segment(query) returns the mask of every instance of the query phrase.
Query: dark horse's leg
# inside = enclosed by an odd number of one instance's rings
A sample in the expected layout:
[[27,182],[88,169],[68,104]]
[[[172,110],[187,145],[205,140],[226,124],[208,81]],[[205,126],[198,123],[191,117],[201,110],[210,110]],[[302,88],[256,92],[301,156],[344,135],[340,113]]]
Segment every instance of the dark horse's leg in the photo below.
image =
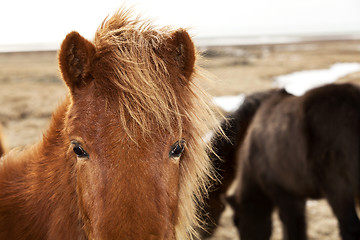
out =
[[350,190],[349,185],[344,182],[341,185],[341,179],[336,185],[328,184],[325,189],[325,195],[334,213],[337,218],[339,223],[340,233],[343,240],[360,240],[360,222],[356,212],[355,205],[354,195]]
[[280,218],[283,224],[283,238],[287,240],[306,240],[307,238],[306,232],[305,207],[306,200],[303,198],[296,197],[289,193],[285,191],[281,190],[273,191],[273,199],[277,207],[278,205]]
[[[319,159],[326,162],[323,163],[327,164],[327,169],[325,171],[319,167],[314,169],[320,186],[325,197],[328,201],[331,207],[333,212],[338,220],[341,236],[343,240],[360,240],[360,222],[356,212],[356,207],[355,199],[358,186],[357,179],[358,181],[358,170],[359,166],[356,164],[358,160],[357,151],[350,150],[345,147],[351,146],[351,143],[346,142],[347,146],[340,146],[345,150],[333,148],[326,153],[324,160],[319,157],[313,159]],[[321,162],[317,162],[316,166],[320,166]],[[321,156],[319,152],[317,156]],[[357,142],[354,139],[353,142]],[[357,149],[354,146],[353,149]]]
[[360,223],[356,213],[355,207],[355,203],[353,199],[346,199],[340,196],[336,196],[339,198],[342,198],[341,202],[337,202],[339,201],[330,197],[328,200],[339,222],[340,232],[341,236],[343,240],[360,240]]
[[241,180],[237,182],[239,184],[234,195],[228,198],[228,201],[232,207],[234,211],[234,222],[239,232],[241,240],[266,240],[270,239],[271,234],[272,230],[272,223],[271,219],[274,205],[269,197],[263,192],[261,188],[256,182],[249,178],[243,176]]

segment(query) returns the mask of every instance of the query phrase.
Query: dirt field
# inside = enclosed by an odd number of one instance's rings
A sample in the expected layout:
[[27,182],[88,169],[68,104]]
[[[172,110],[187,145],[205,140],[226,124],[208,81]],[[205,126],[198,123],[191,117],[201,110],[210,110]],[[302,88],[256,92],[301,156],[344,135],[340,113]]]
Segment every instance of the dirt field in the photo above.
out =
[[[295,44],[253,46],[229,47],[215,47],[199,50],[203,52],[203,58],[199,60],[199,64],[217,78],[217,83],[210,86],[204,86],[210,93],[217,96],[238,94],[243,92],[248,93],[273,87],[273,78],[279,75],[301,70],[326,68],[337,62],[360,62],[360,41],[330,41],[326,42],[311,42]],[[55,52],[39,52],[35,53],[0,53],[0,121],[9,148],[30,144],[41,138],[41,134],[46,128],[52,112],[67,93],[67,89],[60,79]],[[337,223],[325,201],[309,201],[307,210],[308,220],[308,231],[309,239],[339,239],[337,227]],[[238,239],[236,231],[231,222],[231,212],[228,208],[222,219],[221,225],[213,238],[221,240],[232,239]],[[360,71],[341,78],[338,82],[350,81],[360,84]],[[281,239],[281,231],[279,222],[277,219],[274,224],[274,233],[272,239]]]

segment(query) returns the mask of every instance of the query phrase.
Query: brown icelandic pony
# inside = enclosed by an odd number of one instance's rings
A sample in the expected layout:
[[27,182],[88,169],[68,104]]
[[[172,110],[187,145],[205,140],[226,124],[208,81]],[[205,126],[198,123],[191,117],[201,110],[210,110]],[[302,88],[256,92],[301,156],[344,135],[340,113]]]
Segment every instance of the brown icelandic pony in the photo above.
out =
[[238,161],[236,178],[234,182],[235,191],[228,200],[234,211],[234,221],[239,231],[242,240],[265,239],[270,239],[272,225],[271,218],[274,207],[278,208],[283,227],[284,239],[295,240],[302,240],[307,239],[305,213],[306,199],[326,198],[339,222],[340,233],[343,240],[351,240],[360,239],[360,222],[355,209],[355,200],[359,193],[360,179],[360,87],[349,84],[337,85],[331,84],[310,91],[299,97],[293,96],[284,92],[280,92],[268,98],[261,104],[248,128],[247,133],[237,155]]
[[172,30],[168,28],[155,28],[147,21],[131,18],[128,11],[120,10],[100,26],[92,43],[75,32],[68,34],[59,51],[59,63],[63,78],[69,89],[69,95],[53,114],[50,126],[40,142],[22,151],[13,150],[2,158],[0,168],[0,239],[189,239],[193,237],[198,217],[196,213],[197,203],[201,201],[212,169],[207,154],[203,137],[209,130],[209,124],[215,123],[216,119],[197,83],[198,79],[194,71],[195,51],[193,43],[185,30]]
[[267,91],[254,93],[245,97],[244,101],[238,109],[226,117],[221,124],[221,128],[224,134],[220,134],[216,135],[211,139],[211,143],[213,151],[209,152],[209,156],[217,172],[219,181],[214,183],[205,202],[204,208],[202,213],[205,225],[200,233],[203,238],[208,238],[212,236],[218,225],[221,215],[225,209],[226,200],[225,199],[226,194],[232,182],[234,181],[236,172],[237,150],[241,145],[246,134],[248,126],[251,122],[253,117],[263,101],[269,97],[283,90],[276,89]]

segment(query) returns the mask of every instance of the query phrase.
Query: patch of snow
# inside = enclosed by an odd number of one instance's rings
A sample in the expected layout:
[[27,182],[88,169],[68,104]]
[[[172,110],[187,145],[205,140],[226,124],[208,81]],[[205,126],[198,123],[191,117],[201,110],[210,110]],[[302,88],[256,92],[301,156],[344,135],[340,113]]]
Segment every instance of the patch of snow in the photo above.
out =
[[227,96],[215,97],[213,98],[213,102],[222,109],[227,112],[231,112],[236,110],[243,102],[245,98],[245,96],[244,94],[240,94],[236,96]]
[[307,206],[315,206],[319,205],[319,201],[317,200],[308,200],[306,203]]
[[338,79],[349,74],[360,70],[360,63],[337,63],[333,65],[328,69],[310,70],[300,71],[285,75],[282,75],[275,78],[275,83],[277,87],[284,88],[288,92],[297,96],[301,95],[312,88],[318,87],[322,85],[335,82]]
[[[332,65],[329,69],[309,70],[304,71],[300,71],[289,74],[279,76],[274,79],[276,87],[283,88],[288,92],[294,95],[299,96],[303,94],[307,91],[313,88],[318,87],[325,84],[333,83],[338,79],[351,73],[355,72],[360,71],[360,63],[337,63]],[[213,100],[214,103],[225,111],[230,112],[235,111],[243,102],[245,98],[245,94],[240,94],[236,96],[228,96],[214,97]]]
[[211,132],[206,133],[204,137],[203,135],[203,139],[205,143],[209,143],[214,136],[215,135],[214,131],[209,131]]

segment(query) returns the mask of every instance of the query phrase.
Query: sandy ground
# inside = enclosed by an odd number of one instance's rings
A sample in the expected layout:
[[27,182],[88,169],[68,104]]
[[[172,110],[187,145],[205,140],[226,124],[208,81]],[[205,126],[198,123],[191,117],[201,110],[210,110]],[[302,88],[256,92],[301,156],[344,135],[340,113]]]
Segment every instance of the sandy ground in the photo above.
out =
[[[311,42],[296,44],[228,47],[217,47],[198,49],[203,53],[203,57],[199,60],[199,65],[206,69],[217,80],[215,84],[203,86],[214,96],[231,95],[242,93],[249,93],[274,87],[272,79],[276,76],[302,70],[326,68],[337,62],[360,62],[360,41],[330,41],[326,42]],[[0,120],[8,148],[30,144],[40,139],[42,133],[46,128],[52,112],[67,93],[66,87],[60,79],[55,52],[39,52],[35,53],[0,53]],[[308,221],[308,231],[309,239],[339,239],[337,227],[337,223],[325,201],[309,201],[307,209]],[[231,210],[227,209],[221,221],[220,227],[212,239],[224,240],[231,239],[238,239],[236,230],[233,226],[231,220]],[[351,81],[360,84],[360,71],[341,78],[339,82]],[[272,239],[282,239],[280,224],[275,214],[274,231]]]

